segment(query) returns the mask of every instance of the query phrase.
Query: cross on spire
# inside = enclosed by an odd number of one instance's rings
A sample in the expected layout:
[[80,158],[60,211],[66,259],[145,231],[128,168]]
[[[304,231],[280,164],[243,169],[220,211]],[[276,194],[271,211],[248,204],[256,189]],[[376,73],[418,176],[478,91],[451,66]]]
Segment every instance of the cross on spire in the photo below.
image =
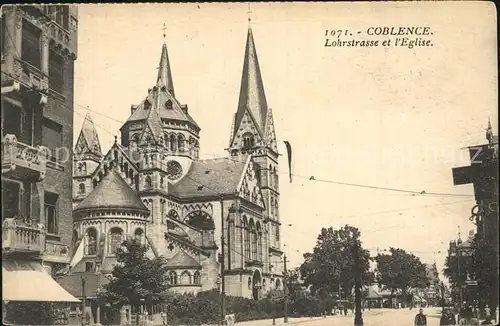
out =
[[251,14],[252,12],[250,7],[250,3],[248,3],[248,11],[247,9],[248,21],[250,25],[251,19]]
[[162,27],[163,33],[164,42],[166,42],[166,32],[167,28],[165,23],[163,23],[163,29]]

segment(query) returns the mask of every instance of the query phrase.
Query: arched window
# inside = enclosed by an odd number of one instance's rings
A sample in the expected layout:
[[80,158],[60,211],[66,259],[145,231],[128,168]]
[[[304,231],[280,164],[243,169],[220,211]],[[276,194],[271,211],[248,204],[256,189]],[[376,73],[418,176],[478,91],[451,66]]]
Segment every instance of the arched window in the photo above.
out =
[[199,271],[197,271],[194,273],[193,282],[195,284],[201,284],[201,279]]
[[165,104],[166,108],[168,109],[172,109],[172,102],[171,100],[167,100]]
[[141,242],[141,243],[143,242],[144,232],[141,228],[137,228],[139,229],[136,229],[134,234],[135,238]]
[[84,183],[80,183],[79,186],[79,192],[80,194],[84,194],[85,192],[85,185]]
[[177,283],[177,275],[175,271],[170,271],[168,277],[169,275],[169,283],[172,285],[176,285]]
[[248,279],[248,288],[251,289],[252,289],[252,279],[250,276]]
[[251,260],[257,260],[257,235],[254,222],[252,218],[249,223],[249,230],[251,238]]
[[185,150],[185,139],[183,135],[181,134],[179,134],[178,137],[178,148],[179,152],[184,152]]
[[93,188],[96,188],[98,184],[98,181],[94,179],[93,182]]
[[131,138],[131,142],[133,146],[137,146],[139,142],[139,134],[134,134]]
[[274,185],[277,190],[279,186],[278,172],[277,174],[276,168],[274,168],[273,173]]
[[163,189],[165,188],[164,179],[164,177],[161,177],[160,180],[160,188]]
[[269,166],[267,175],[269,176],[268,179],[268,183],[271,188],[273,186],[273,182],[272,167],[270,164]]
[[207,213],[203,211],[198,210],[192,212],[187,215],[184,221],[187,224],[197,229],[202,230],[211,230],[215,229],[215,225],[213,220],[211,216]]
[[245,253],[244,255],[245,259],[249,260],[250,258],[251,251],[250,248],[250,237],[249,228],[246,217],[245,216],[243,220],[244,240],[244,247]]
[[168,149],[170,144],[169,143],[169,137],[167,133],[165,133],[164,136],[165,147]]
[[277,198],[275,201],[275,215],[278,216],[279,216],[279,206]]
[[247,149],[255,146],[255,142],[254,137],[251,133],[245,133],[243,136],[243,145],[244,149]]
[[180,284],[185,284],[183,285],[191,284],[191,274],[187,271],[185,271],[181,274],[180,279]]
[[160,199],[160,206],[161,220],[163,221],[165,217],[166,203],[167,202],[163,199]]
[[97,253],[97,232],[95,228],[89,228],[86,233],[86,239],[85,237],[86,245],[86,254],[89,255],[96,255]]
[[259,261],[263,261],[262,241],[262,231],[261,226],[259,222],[257,222],[256,226],[257,244],[257,260]]
[[78,232],[75,230],[74,229],[72,236],[72,242],[71,242],[73,249],[73,251],[77,249],[75,247],[78,240]]
[[280,289],[281,287],[281,283],[280,279],[276,279],[275,285],[276,287],[276,289]]
[[197,159],[199,155],[199,142],[196,140],[194,140],[194,154]]
[[110,230],[109,247],[109,251],[107,251],[111,254],[115,254],[117,250],[120,246],[122,242],[123,238],[123,233],[122,229],[115,227],[117,228],[113,228]]
[[177,151],[177,146],[176,148],[177,143],[177,140],[175,135],[173,134],[171,135],[170,136],[170,150],[173,152]]
[[168,215],[171,219],[178,220],[179,220],[179,216],[177,212],[178,211],[176,211],[172,209],[172,211],[171,209],[168,213]]
[[145,180],[145,184],[146,188],[151,188],[152,186],[152,181],[150,176],[146,176]]
[[274,214],[274,209],[275,207],[274,202],[274,198],[271,197],[270,207],[271,209],[271,214]]

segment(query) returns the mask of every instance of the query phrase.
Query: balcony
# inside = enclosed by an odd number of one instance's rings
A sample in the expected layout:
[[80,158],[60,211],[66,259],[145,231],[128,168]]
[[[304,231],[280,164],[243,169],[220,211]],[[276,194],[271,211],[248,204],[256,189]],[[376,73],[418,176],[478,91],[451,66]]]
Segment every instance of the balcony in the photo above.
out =
[[12,218],[6,218],[3,223],[2,234],[2,253],[22,253],[39,254],[43,253],[45,246],[45,230],[43,225],[35,222],[31,222],[29,218],[16,217]]
[[44,260],[57,263],[68,263],[70,259],[70,252],[69,247],[61,243],[55,241],[47,240],[45,245]]
[[43,94],[47,94],[48,92],[49,79],[47,75],[43,73],[40,69],[16,57],[9,64],[8,60],[2,62],[2,70],[5,74],[2,75],[2,86],[7,85],[11,82],[20,82],[22,86],[26,87],[28,89],[32,89],[42,93]]
[[40,181],[44,179],[46,171],[46,161],[49,153],[48,149],[42,146],[33,147],[17,141],[16,135],[8,134],[3,138],[1,146],[2,165],[2,174],[7,174],[15,176],[21,179],[30,179]]

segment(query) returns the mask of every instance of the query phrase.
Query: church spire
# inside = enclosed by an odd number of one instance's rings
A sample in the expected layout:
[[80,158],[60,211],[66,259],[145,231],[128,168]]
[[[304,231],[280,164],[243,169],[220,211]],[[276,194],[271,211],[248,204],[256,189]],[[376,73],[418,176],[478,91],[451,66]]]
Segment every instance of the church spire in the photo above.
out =
[[102,152],[97,131],[91,117],[89,113],[87,113],[84,120],[75,148],[75,154],[93,154],[99,157],[102,157]]
[[162,49],[161,57],[158,70],[157,85],[159,87],[165,86],[167,90],[171,93],[171,95],[175,97],[174,88],[172,78],[171,68],[169,60],[166,42],[165,25],[164,26],[164,35],[163,33],[164,39],[164,43]]
[[259,64],[254,40],[251,27],[248,28],[248,29],[242,76],[237,113],[236,114],[233,135],[236,133],[247,110],[249,111],[254,119],[261,134],[263,134],[268,111],[267,101],[266,98]]

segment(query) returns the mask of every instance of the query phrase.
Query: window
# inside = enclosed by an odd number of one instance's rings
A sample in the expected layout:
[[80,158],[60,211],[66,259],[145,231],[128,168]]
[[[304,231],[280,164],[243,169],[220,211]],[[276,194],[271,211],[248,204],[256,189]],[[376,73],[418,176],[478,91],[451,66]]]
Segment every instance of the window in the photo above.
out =
[[253,221],[252,219],[250,222],[250,230],[249,230],[251,238],[251,260],[256,260],[257,258],[257,250],[258,252],[257,245],[257,235]]
[[172,272],[169,272],[169,282],[172,286],[173,285],[177,284],[177,275],[174,271],[170,271]]
[[84,183],[80,183],[79,186],[79,194],[85,194],[85,187]]
[[168,214],[168,215],[171,219],[178,220],[179,220],[179,216],[177,212],[178,211],[172,210],[170,210]]
[[95,228],[90,228],[87,230],[86,237],[86,251],[87,255],[96,255],[97,253],[97,232]]
[[246,219],[245,218],[243,224],[244,230],[244,241],[245,259],[250,259],[250,235],[248,225],[246,221]]
[[257,231],[256,229],[257,235],[257,260],[259,261],[263,261],[262,241],[262,231],[261,227],[259,223],[257,223]]
[[58,195],[50,192],[45,192],[44,196],[45,204],[45,213],[46,227],[47,233],[52,234],[58,234],[57,207]]
[[115,254],[122,242],[123,231],[119,228],[112,228],[110,232],[109,251],[110,254]]
[[[52,161],[57,159],[61,159],[57,155],[59,149],[63,147],[62,125],[61,125],[54,121],[44,117],[43,120],[43,132],[42,141],[43,145],[49,148]],[[61,152],[64,153],[64,151]]]
[[161,199],[160,201],[161,217],[162,222],[165,216],[165,210],[166,204],[165,200]]
[[93,262],[86,262],[85,267],[85,272],[94,272],[94,266]]
[[64,79],[64,58],[53,51],[50,51],[49,58],[49,87],[53,90],[61,94],[63,93]]
[[135,238],[141,242],[141,243],[143,242],[144,232],[141,228],[137,228],[139,229],[136,229],[134,234]]
[[67,30],[69,29],[69,11],[68,6],[54,6],[54,18],[53,18],[59,25],[63,27]]
[[280,236],[279,227],[276,227],[275,232],[275,240],[277,243],[278,244],[279,244]]
[[26,62],[39,69],[41,69],[41,31],[33,25],[23,20],[22,29],[22,39],[21,52],[22,59]]
[[146,176],[145,180],[145,184],[146,188],[151,188],[152,186],[152,181],[150,176]]
[[180,284],[186,284],[184,285],[191,284],[191,276],[189,272],[187,271],[185,271],[181,274],[180,279]]
[[184,152],[185,150],[185,143],[183,135],[179,135],[178,138],[178,148],[179,152]]
[[255,146],[255,142],[253,134],[247,133],[243,135],[243,146],[246,150],[246,148],[250,148]]
[[196,284],[201,284],[201,279],[199,271],[196,271],[194,274],[194,278],[193,283]]
[[2,111],[2,140],[5,135],[10,134],[15,135],[18,140],[20,140],[21,134],[22,116],[20,108],[14,106],[8,102],[3,102],[1,107]]
[[177,150],[176,146],[176,144],[177,146],[176,141],[177,143],[175,135],[171,134],[173,135],[170,135],[170,151],[175,152]]
[[19,214],[21,189],[21,185],[19,183],[11,182],[2,179],[2,219],[15,217]]

